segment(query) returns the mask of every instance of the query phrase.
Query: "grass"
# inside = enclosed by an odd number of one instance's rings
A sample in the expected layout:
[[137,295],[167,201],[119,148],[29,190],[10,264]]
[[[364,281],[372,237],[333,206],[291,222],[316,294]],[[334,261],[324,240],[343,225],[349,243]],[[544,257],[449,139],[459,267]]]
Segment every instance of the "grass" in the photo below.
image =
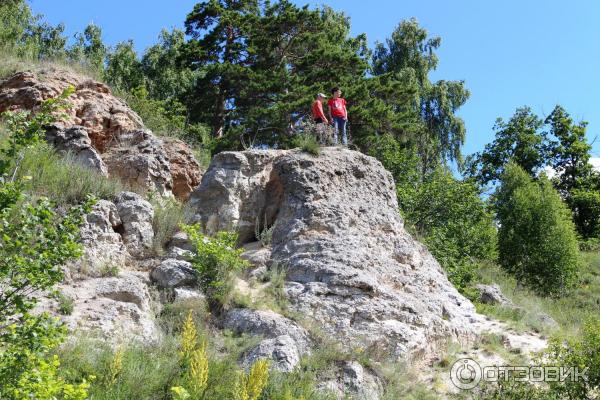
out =
[[[260,338],[252,337],[246,335],[236,336],[226,331],[221,332],[210,327],[207,320],[208,316],[203,307],[195,303],[179,303],[171,306],[162,313],[159,319],[166,332],[164,339],[159,343],[148,345],[132,343],[113,349],[107,344],[83,337],[68,343],[58,352],[61,362],[61,372],[68,381],[75,382],[95,377],[89,390],[90,398],[96,400],[117,400],[121,399],[156,400],[171,399],[170,387],[178,385],[184,371],[179,359],[181,325],[189,310],[193,310],[194,319],[198,332],[199,342],[206,342],[209,362],[208,388],[202,398],[218,400],[230,400],[232,387],[240,370],[236,365],[242,354],[257,344]],[[318,376],[321,371],[313,368],[316,364],[309,364],[308,368],[285,374],[272,371],[264,394],[260,399],[286,400],[303,398],[307,400],[331,400],[335,398],[317,390]]]
[[156,255],[163,255],[165,247],[168,242],[179,229],[180,225],[190,223],[193,212],[190,206],[175,199],[167,199],[156,197],[150,200],[154,208],[153,231],[154,229],[153,249]]
[[316,156],[320,154],[321,149],[319,144],[315,136],[311,134],[306,133],[302,133],[295,136],[293,140],[293,146],[299,148],[303,151]]
[[[478,311],[506,322],[519,331],[534,330],[547,335],[557,334],[572,337],[577,335],[581,325],[589,316],[600,315],[600,252],[587,252],[582,254],[585,262],[579,274],[579,284],[566,296],[558,298],[541,297],[523,287],[513,278],[502,271],[499,267],[490,265],[481,268],[478,272],[480,280],[485,283],[495,283],[499,284],[503,292],[519,309],[515,310],[500,306],[478,305]],[[558,323],[560,327],[558,332],[542,322],[538,316],[543,313],[549,315]]]
[[57,153],[47,144],[39,144],[24,151],[23,158],[16,173],[20,178],[29,177],[25,190],[33,194],[50,198],[58,205],[68,205],[82,202],[89,194],[102,199],[111,198],[127,188],[119,180],[107,178],[97,172],[78,163],[73,156],[68,154],[64,156]]
[[55,68],[64,70],[89,77],[98,81],[102,81],[101,74],[96,70],[82,63],[75,62],[64,58],[46,59],[42,61],[37,58],[23,55],[19,55],[7,48],[0,48],[0,79],[4,79],[15,73],[23,71],[28,71],[37,72],[51,68]]
[[71,315],[74,309],[74,300],[69,296],[61,292],[57,292],[55,295],[55,299],[57,300],[58,304],[58,312],[63,315]]

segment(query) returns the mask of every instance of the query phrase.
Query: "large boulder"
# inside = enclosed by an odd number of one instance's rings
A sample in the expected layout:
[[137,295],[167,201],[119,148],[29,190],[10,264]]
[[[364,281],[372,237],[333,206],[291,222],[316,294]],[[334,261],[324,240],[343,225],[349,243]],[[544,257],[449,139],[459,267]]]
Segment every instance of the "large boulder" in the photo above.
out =
[[302,356],[310,353],[310,337],[306,330],[293,321],[281,315],[271,311],[243,309],[232,309],[225,315],[223,323],[224,327],[236,333],[247,333],[265,338],[258,345],[251,349],[243,356],[242,365],[247,368],[260,358],[270,359],[273,363],[273,368],[285,372],[291,372],[299,363]]
[[86,276],[100,276],[106,271],[111,269],[115,270],[120,268],[128,261],[130,257],[119,231],[123,225],[116,206],[112,202],[105,200],[98,200],[92,208],[91,212],[86,215],[82,226],[80,232],[81,241],[83,246],[83,254],[82,258],[73,262],[74,268],[78,274]]
[[46,141],[51,144],[59,151],[63,153],[69,153],[81,164],[93,170],[97,171],[104,176],[108,176],[108,170],[98,151],[92,146],[92,142],[84,128],[77,126],[65,129],[55,125],[49,128],[46,133]]
[[153,227],[154,210],[152,205],[138,194],[131,192],[122,192],[117,197],[115,202],[118,213],[122,223],[120,228],[120,232],[124,242],[130,254],[135,257],[144,257],[151,254],[154,234]]
[[118,140],[114,140],[103,155],[103,159],[112,175],[118,176],[122,181],[135,188],[145,188],[166,197],[170,196],[173,183],[167,154],[163,147],[162,142],[158,139],[148,130],[140,130],[121,135]]
[[199,185],[202,175],[200,167],[188,145],[184,142],[176,138],[164,137],[162,141],[169,163],[173,184],[172,191],[175,197],[182,200],[187,200],[191,192]]
[[224,152],[216,155],[204,175],[200,185],[190,196],[190,204],[202,212],[196,213],[196,222],[200,223],[209,234],[234,228],[238,231],[240,241],[245,242],[256,240],[256,224],[269,225],[273,223],[277,210],[276,206],[280,203],[282,194],[280,186],[270,184],[277,181],[272,177],[274,161],[282,155],[282,151],[272,150],[253,150],[244,152]]
[[197,284],[198,276],[197,272],[189,262],[183,260],[173,259],[166,259],[156,268],[151,273],[151,277],[157,284],[159,286],[163,288],[175,288],[184,286]]
[[[69,284],[61,284],[57,288],[65,298],[71,299],[73,308],[69,315],[62,316],[63,320],[71,331],[84,331],[100,337],[112,343],[118,343],[133,339],[148,343],[157,342],[161,336],[160,330],[157,326],[151,304],[151,299],[146,280],[143,276],[128,272],[115,277],[97,278],[80,281]],[[57,306],[45,305],[52,310]],[[53,302],[46,299],[42,303]]]
[[196,220],[202,223],[209,232],[229,228],[238,229],[242,243],[253,241],[255,221],[265,221],[265,227],[274,225],[271,262],[287,267],[286,291],[293,310],[317,323],[324,331],[347,346],[376,347],[384,350],[393,358],[421,357],[449,339],[468,340],[476,335],[475,323],[482,321],[471,302],[454,288],[438,263],[424,246],[412,238],[405,230],[398,209],[394,182],[390,173],[375,159],[358,152],[337,148],[324,148],[318,157],[298,151],[263,151],[227,152],[216,155],[191,199],[196,208]]

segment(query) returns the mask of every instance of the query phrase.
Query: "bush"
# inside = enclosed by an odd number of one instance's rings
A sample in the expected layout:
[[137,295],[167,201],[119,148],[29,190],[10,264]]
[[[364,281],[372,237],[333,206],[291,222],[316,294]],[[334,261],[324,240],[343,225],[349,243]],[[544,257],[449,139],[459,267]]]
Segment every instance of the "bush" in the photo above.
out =
[[229,232],[219,232],[213,238],[202,234],[198,225],[184,225],[182,228],[188,235],[196,250],[190,261],[199,274],[199,281],[200,285],[204,290],[211,306],[225,306],[229,303],[233,286],[233,281],[236,273],[247,267],[248,263],[240,257],[244,249],[236,249],[237,238],[237,234]]
[[587,379],[583,379],[573,382],[554,382],[550,383],[550,387],[551,391],[557,394],[562,398],[577,399],[597,398],[600,394],[600,318],[596,317],[588,319],[584,324],[580,336],[575,339],[568,340],[564,342],[558,339],[552,340],[545,356],[548,361],[548,365],[556,365],[570,367],[586,368]]
[[575,283],[580,262],[577,238],[569,209],[565,205],[549,180],[542,176],[539,181],[533,181],[526,172],[514,163],[508,163],[502,176],[502,185],[497,192],[495,200],[500,225],[499,234],[499,261],[501,266],[542,295],[561,295]]

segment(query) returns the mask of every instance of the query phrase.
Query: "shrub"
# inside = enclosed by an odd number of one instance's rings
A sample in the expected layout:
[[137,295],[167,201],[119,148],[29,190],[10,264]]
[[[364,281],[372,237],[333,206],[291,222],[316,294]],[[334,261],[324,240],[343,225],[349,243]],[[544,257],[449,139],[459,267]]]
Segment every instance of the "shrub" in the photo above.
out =
[[597,398],[600,393],[600,318],[596,316],[587,320],[583,326],[579,337],[564,342],[556,338],[552,340],[544,357],[548,360],[548,365],[556,365],[570,367],[586,368],[587,379],[582,379],[572,382],[554,382],[550,383],[550,387],[551,391],[557,394],[562,398],[575,399]]
[[575,281],[580,264],[580,259],[576,234],[570,212],[548,180],[543,175],[538,182],[532,180],[527,173],[514,163],[508,163],[502,176],[502,184],[496,194],[495,201],[500,225],[499,234],[499,262],[508,271],[540,293],[546,295],[556,295],[564,293]]
[[199,226],[195,225],[184,225],[182,228],[188,235],[196,250],[195,254],[191,258],[191,263],[198,272],[200,285],[204,290],[212,306],[220,305],[225,306],[229,303],[233,285],[233,281],[235,274],[248,266],[248,263],[240,257],[244,249],[236,249],[237,238],[237,234],[229,232],[219,232],[212,238],[201,233]]
[[90,210],[92,201],[88,201],[82,206],[72,208],[60,216],[45,197],[35,201],[26,198],[23,192],[23,181],[18,178],[16,172],[19,167],[24,150],[40,141],[44,132],[43,127],[55,120],[55,115],[66,107],[64,100],[71,91],[65,91],[59,98],[45,101],[35,115],[27,113],[4,113],[8,137],[0,151],[0,289],[0,391],[0,398],[15,399],[38,398],[82,399],[86,397],[87,382],[72,386],[58,375],[59,359],[50,356],[50,352],[63,341],[66,334],[65,328],[45,313],[34,315],[31,311],[36,306],[37,298],[34,293],[49,290],[64,277],[60,266],[82,254],[77,241],[84,214]]

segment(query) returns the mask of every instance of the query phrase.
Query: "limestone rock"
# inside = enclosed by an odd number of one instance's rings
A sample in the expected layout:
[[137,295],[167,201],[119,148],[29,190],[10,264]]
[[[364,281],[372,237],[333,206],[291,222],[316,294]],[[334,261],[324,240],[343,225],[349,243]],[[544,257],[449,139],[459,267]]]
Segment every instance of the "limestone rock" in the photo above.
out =
[[117,277],[88,279],[70,285],[62,284],[58,288],[63,295],[69,297],[73,300],[73,313],[62,318],[71,331],[84,331],[100,337],[113,343],[118,343],[133,339],[148,343],[155,343],[161,336],[160,331],[156,324],[150,304],[150,297],[146,283],[143,277],[134,273],[126,272]]
[[172,182],[168,158],[161,141],[156,138],[148,130],[139,130],[121,135],[118,140],[113,141],[103,155],[103,159],[112,175],[116,175],[122,180],[133,187],[145,188],[167,197],[171,194]]
[[260,242],[255,242],[244,245],[245,250],[241,257],[249,262],[253,266],[259,268],[263,267],[266,268],[270,267],[271,263],[271,247],[263,247]]
[[190,148],[181,140],[166,138],[162,141],[156,138],[148,131],[143,131],[143,123],[139,116],[123,101],[113,96],[109,88],[103,84],[67,70],[48,68],[35,72],[23,72],[15,74],[4,81],[0,81],[0,112],[7,110],[36,110],[42,101],[57,96],[70,86],[74,87],[75,91],[68,99],[71,108],[66,111],[67,118],[55,124],[54,131],[48,139],[62,151],[69,151],[76,154],[77,159],[85,164],[99,170],[102,174],[121,177],[126,183],[157,192],[163,196],[170,196],[174,193],[180,199],[186,199],[193,188],[200,183],[201,171]]
[[178,302],[179,301],[188,301],[192,300],[199,301],[205,301],[206,297],[199,289],[190,287],[176,287],[174,290],[174,301]]
[[64,122],[64,127],[78,125],[85,128],[94,146],[99,152],[103,153],[107,143],[122,133],[142,128],[143,124],[139,116],[128,107],[126,103],[112,95],[109,88],[105,85],[69,71],[49,68],[36,73],[30,72],[23,72],[17,73],[0,83],[0,112],[10,109],[23,109],[30,110],[34,109],[44,100],[58,96],[69,86],[73,86],[76,90],[68,99],[72,107],[67,112],[68,119]]
[[282,372],[292,372],[299,363],[301,358],[301,354],[295,341],[288,335],[282,335],[274,338],[266,339],[243,356],[242,364],[245,369],[249,369],[253,363],[261,359],[267,359],[272,362],[271,367]]
[[283,194],[280,188],[272,178],[273,164],[274,160],[282,155],[282,151],[272,150],[253,150],[244,152],[224,152],[216,155],[204,175],[201,184],[190,196],[190,204],[201,211],[196,215],[196,219],[206,230],[209,235],[224,230],[228,230],[235,227],[239,233],[240,242],[245,243],[255,239],[255,228],[257,223],[264,224],[271,226],[277,213],[277,207]]
[[310,338],[306,330],[293,321],[278,314],[272,311],[255,310],[245,309],[232,309],[226,315],[223,322],[224,327],[238,333],[249,333],[255,335],[260,335],[269,338],[275,338],[286,335],[290,337],[296,345],[300,355],[309,352],[310,344]]
[[154,211],[152,205],[137,194],[132,192],[122,192],[117,197],[115,202],[118,213],[122,223],[122,238],[129,252],[132,256],[141,257],[148,255],[152,248],[154,232],[152,222],[153,224]]
[[352,394],[352,399],[363,400],[378,400],[383,390],[383,386],[379,378],[365,370],[361,364],[355,361],[344,361],[336,374],[336,379],[327,380],[319,387],[322,389],[332,393],[340,400],[347,398],[347,394]]
[[176,247],[185,250],[189,251],[193,251],[195,250],[193,245],[190,241],[186,233],[181,231],[176,233],[172,236],[172,237],[169,242],[169,247]]
[[165,257],[165,258],[169,259],[173,259],[186,261],[190,259],[193,255],[192,251],[182,249],[178,247],[171,247],[168,251]]
[[102,270],[111,267],[119,267],[126,263],[129,258],[129,255],[121,236],[117,231],[121,229],[122,223],[117,208],[112,202],[105,200],[99,200],[92,208],[91,212],[85,216],[84,224],[81,229],[81,239],[84,253],[82,258],[73,263],[76,269],[83,275],[95,276],[102,274]]
[[89,168],[97,171],[103,175],[108,177],[108,170],[100,155],[92,145],[91,141],[85,129],[79,126],[72,127],[67,129],[62,129],[56,125],[46,131],[46,141],[54,146],[58,150],[64,153],[71,153],[78,162]]
[[443,270],[426,248],[407,233],[400,218],[393,178],[376,159],[357,152],[339,148],[323,148],[319,157],[298,151],[282,150],[227,152],[216,155],[191,199],[196,211],[195,219],[203,224],[209,232],[230,228],[238,229],[241,243],[253,242],[255,222],[265,219],[267,227],[274,225],[271,260],[287,268],[286,292],[293,310],[311,319],[326,332],[347,346],[376,346],[396,358],[419,357],[435,349],[436,345],[449,339],[468,340],[478,334],[472,323],[482,319],[470,301],[458,293],[448,280]]
[[188,145],[179,139],[165,137],[162,139],[164,148],[170,165],[170,171],[174,185],[172,189],[174,196],[181,200],[187,200],[190,194],[200,183],[202,175],[200,167]]
[[196,283],[197,277],[197,273],[190,263],[186,261],[174,259],[165,259],[160,265],[160,266],[154,269],[151,274],[152,279],[161,287],[166,288],[173,288],[192,284]]
[[500,288],[497,284],[487,285],[482,284],[478,284],[475,288],[479,291],[480,295],[479,299],[482,303],[495,305],[496,304],[507,306],[512,306],[512,302],[504,296]]

